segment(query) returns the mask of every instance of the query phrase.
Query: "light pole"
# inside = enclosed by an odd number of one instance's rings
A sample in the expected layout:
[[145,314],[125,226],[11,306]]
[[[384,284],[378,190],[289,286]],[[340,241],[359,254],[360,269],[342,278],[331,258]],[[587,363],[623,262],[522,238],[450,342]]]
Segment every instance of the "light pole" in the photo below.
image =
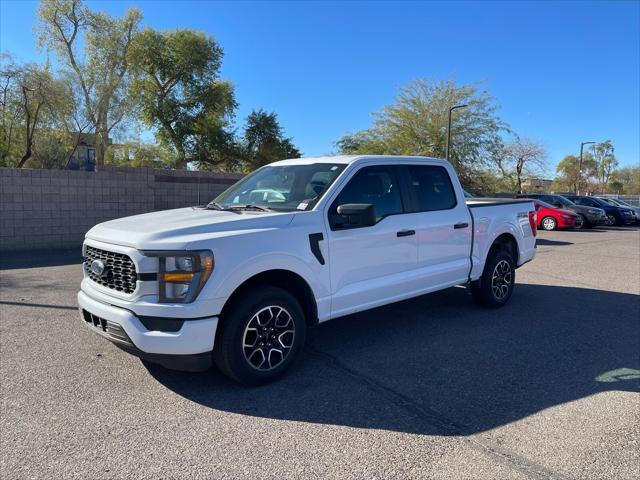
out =
[[448,119],[447,139],[446,148],[446,160],[449,161],[450,155],[450,145],[451,131],[451,127],[452,111],[456,109],[463,108],[467,107],[469,105],[465,104],[461,104],[463,105],[456,105],[449,108]]
[[[593,144],[597,143],[593,141],[588,141],[586,142],[581,142],[580,148],[579,167],[579,177],[578,181],[579,183],[582,179],[583,157],[583,151],[584,145]],[[579,195],[579,189],[577,183],[576,186],[575,193]]]

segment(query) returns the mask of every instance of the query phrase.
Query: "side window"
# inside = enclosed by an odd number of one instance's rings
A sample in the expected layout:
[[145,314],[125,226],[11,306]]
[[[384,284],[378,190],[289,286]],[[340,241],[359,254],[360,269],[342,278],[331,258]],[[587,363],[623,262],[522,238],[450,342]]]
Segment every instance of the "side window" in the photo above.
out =
[[455,193],[448,173],[444,167],[436,166],[427,166],[409,165],[407,168],[409,172],[409,187],[411,191],[411,195],[415,198],[417,211],[427,211],[446,210],[455,207],[457,203]]
[[335,213],[337,206],[345,204],[370,204],[374,205],[377,221],[387,216],[402,213],[403,209],[399,187],[392,167],[382,166],[374,166],[361,168],[343,189],[338,196],[332,207],[332,211]]

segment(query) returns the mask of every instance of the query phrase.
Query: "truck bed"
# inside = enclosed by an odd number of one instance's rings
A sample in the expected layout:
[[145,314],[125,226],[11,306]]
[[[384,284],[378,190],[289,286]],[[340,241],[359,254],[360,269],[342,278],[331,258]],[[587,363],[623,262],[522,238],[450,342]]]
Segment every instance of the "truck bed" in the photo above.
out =
[[466,203],[469,208],[475,208],[491,206],[499,206],[513,204],[526,203],[531,201],[527,199],[516,199],[494,198],[472,198],[470,199],[466,199]]

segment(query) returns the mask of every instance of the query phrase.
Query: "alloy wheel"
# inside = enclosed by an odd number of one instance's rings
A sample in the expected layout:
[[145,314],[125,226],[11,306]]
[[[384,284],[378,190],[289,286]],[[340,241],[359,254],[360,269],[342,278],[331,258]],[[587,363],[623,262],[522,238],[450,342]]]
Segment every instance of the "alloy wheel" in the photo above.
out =
[[548,217],[544,219],[542,224],[544,229],[547,230],[552,230],[555,228],[556,224],[555,220],[553,218],[549,217]]
[[492,290],[493,294],[497,300],[502,300],[508,295],[513,279],[512,269],[509,263],[505,260],[502,260],[497,263],[492,274]]
[[283,306],[271,305],[260,310],[252,316],[245,329],[243,337],[243,351],[246,361],[254,368],[261,371],[269,371],[281,365],[287,357],[294,345],[295,333],[295,325],[291,315]]

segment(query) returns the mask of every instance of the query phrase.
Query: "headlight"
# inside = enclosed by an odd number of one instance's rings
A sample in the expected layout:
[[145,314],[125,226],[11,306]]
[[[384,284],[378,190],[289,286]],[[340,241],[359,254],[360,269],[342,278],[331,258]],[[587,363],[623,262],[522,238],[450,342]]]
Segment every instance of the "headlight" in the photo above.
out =
[[599,210],[595,209],[589,209],[588,212],[589,213],[593,215],[599,214],[600,212]]
[[214,259],[211,251],[205,250],[204,251],[182,252],[142,252],[146,255],[158,257],[159,262],[158,283],[158,289],[159,303],[189,303],[195,300],[213,271],[214,265]]
[[566,219],[570,220],[575,218],[574,216],[570,215],[560,215],[565,219]]

